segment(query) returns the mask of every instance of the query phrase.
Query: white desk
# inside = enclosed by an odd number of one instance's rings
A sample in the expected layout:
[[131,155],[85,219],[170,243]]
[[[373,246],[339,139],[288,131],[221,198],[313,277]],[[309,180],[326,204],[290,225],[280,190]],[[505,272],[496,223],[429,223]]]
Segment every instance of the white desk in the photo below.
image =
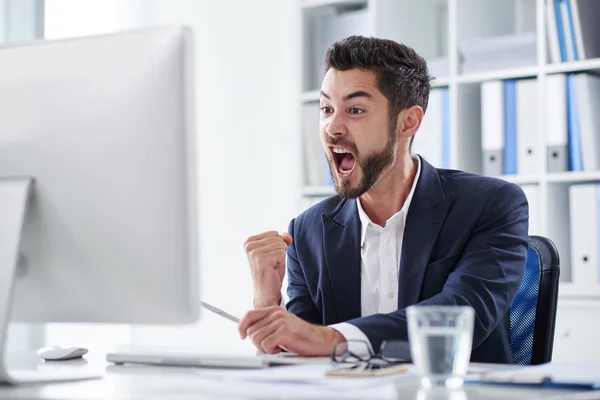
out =
[[[277,384],[271,385],[260,384],[263,389],[257,390],[256,383],[244,383],[226,384],[202,377],[203,373],[214,371],[185,368],[126,366],[115,366],[106,363],[102,355],[87,357],[87,361],[51,363],[39,363],[32,353],[26,360],[21,356],[18,360],[10,359],[13,365],[43,368],[88,369],[105,371],[104,378],[96,380],[55,384],[12,387],[0,387],[0,398],[21,399],[76,399],[80,400],[93,399],[142,399],[146,400],[167,399],[212,399],[283,398],[288,399],[303,397],[298,393],[291,393],[286,386]],[[585,399],[600,398],[600,391],[586,393],[562,390],[551,390],[515,388],[483,385],[466,385],[461,392],[441,392],[436,393],[420,391],[418,382],[411,380],[405,380],[397,383],[354,393],[346,393],[332,396],[331,392],[316,396],[311,394],[310,398],[362,398],[431,400],[438,399],[456,400],[499,399],[525,399],[530,400],[543,398],[570,399]]]

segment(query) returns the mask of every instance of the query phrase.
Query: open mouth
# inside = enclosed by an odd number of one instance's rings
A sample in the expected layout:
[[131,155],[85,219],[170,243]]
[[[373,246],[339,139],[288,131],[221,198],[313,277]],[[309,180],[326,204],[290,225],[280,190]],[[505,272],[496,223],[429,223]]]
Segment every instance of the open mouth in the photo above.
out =
[[354,155],[348,150],[340,147],[330,147],[333,159],[336,165],[336,170],[339,175],[343,177],[349,177],[353,171],[356,164],[356,160]]

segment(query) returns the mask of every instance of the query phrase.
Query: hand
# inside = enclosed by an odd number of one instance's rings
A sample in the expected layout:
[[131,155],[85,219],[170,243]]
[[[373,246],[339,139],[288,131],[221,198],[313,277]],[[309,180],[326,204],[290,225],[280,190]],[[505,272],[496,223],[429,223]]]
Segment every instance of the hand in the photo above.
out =
[[254,307],[259,308],[280,305],[282,284],[285,273],[285,268],[286,252],[288,247],[292,242],[292,238],[287,232],[280,235],[274,231],[270,231],[248,238],[245,243],[244,246],[251,269],[251,272],[254,285]]
[[278,354],[282,349],[303,356],[331,356],[334,344],[338,341],[345,340],[344,336],[333,328],[315,325],[306,322],[295,315],[286,311],[278,306],[249,311],[241,321],[238,327],[242,340],[249,336],[259,351],[265,354]]

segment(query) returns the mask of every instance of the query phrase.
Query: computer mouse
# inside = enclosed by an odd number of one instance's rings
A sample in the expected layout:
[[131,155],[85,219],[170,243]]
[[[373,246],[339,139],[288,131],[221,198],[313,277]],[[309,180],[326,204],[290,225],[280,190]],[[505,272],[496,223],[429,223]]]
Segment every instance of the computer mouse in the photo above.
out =
[[37,352],[38,356],[43,359],[49,361],[55,361],[70,360],[82,357],[83,355],[87,354],[88,350],[84,348],[78,347],[68,347],[64,348],[57,346],[51,346],[40,348]]

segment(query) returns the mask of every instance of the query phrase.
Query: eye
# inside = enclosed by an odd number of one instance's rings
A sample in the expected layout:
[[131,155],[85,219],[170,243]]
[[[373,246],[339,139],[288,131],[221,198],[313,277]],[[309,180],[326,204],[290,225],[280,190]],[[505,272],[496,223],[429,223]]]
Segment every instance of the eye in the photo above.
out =
[[364,110],[357,108],[354,107],[349,109],[350,114],[355,115],[359,115],[365,112],[364,111]]
[[321,107],[321,112],[325,114],[328,114],[333,112],[332,108],[328,106],[323,106],[325,107]]

